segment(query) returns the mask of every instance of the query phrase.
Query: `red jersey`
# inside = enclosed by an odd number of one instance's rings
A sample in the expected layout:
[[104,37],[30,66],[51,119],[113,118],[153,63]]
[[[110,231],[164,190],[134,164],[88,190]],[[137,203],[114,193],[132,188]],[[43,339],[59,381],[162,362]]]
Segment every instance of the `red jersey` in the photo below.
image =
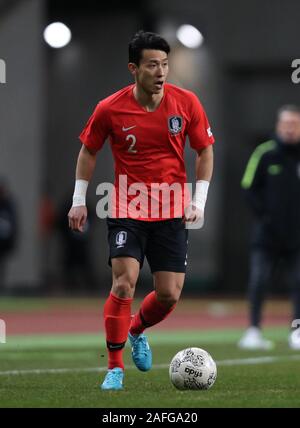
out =
[[[190,146],[197,151],[214,143],[214,140],[206,114],[199,100],[195,94],[171,84],[165,84],[163,97],[160,104],[155,111],[149,112],[138,103],[133,94],[134,84],[126,87],[101,101],[97,106],[80,136],[81,142],[92,152],[99,151],[108,137],[115,162],[115,195],[116,209],[114,217],[129,217],[143,220],[154,221],[177,217],[176,210],[176,205],[181,207],[187,204],[187,196],[182,191],[178,201],[175,195],[178,189],[183,189],[186,182],[186,175],[184,159],[185,138],[189,136]],[[163,210],[167,202],[162,200],[162,193],[156,190],[169,187],[175,191],[170,193],[170,213],[166,216]]]

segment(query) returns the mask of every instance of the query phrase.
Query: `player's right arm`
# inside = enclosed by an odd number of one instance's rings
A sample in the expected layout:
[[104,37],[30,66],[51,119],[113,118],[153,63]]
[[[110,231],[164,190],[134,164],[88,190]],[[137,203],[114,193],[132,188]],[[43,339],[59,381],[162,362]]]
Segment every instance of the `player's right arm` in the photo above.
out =
[[82,143],[82,147],[79,153],[76,170],[76,177],[75,188],[73,196],[73,205],[68,214],[69,226],[72,230],[83,232],[84,226],[87,219],[86,195],[88,184],[93,174],[96,162],[96,155],[103,145],[110,132],[111,127],[110,120],[110,116],[105,102],[100,102],[97,106],[79,137]]
[[68,214],[69,226],[72,230],[83,232],[84,227],[87,218],[86,195],[88,184],[93,174],[96,162],[96,153],[87,149],[86,145],[82,145],[80,152],[79,152],[76,169],[76,177],[75,188],[73,198],[73,204]]

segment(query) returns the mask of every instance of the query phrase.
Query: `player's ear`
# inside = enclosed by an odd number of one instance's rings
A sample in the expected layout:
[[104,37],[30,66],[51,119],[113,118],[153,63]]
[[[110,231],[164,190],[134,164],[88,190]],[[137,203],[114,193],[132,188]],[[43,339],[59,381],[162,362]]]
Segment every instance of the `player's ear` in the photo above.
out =
[[128,68],[130,72],[134,78],[136,77],[137,69],[137,67],[135,63],[128,63]]

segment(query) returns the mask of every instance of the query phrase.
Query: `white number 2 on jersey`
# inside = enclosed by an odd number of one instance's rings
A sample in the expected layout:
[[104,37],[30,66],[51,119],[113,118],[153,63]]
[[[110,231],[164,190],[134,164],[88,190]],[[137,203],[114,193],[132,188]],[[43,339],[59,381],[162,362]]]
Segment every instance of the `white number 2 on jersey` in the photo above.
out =
[[131,143],[128,149],[128,152],[131,153],[137,153],[137,151],[138,150],[134,149],[136,142],[136,138],[133,134],[129,134],[128,136],[127,134],[126,141],[131,141]]

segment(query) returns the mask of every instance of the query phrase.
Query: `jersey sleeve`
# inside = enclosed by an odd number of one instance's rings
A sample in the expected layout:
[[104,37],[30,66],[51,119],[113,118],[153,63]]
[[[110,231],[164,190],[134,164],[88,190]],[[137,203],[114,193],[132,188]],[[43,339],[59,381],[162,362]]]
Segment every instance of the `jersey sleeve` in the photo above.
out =
[[215,142],[208,119],[205,112],[203,107],[198,98],[194,93],[190,93],[190,120],[188,128],[187,133],[189,137],[190,145],[194,150],[199,150],[208,146]]
[[109,135],[111,129],[108,111],[105,102],[101,101],[96,107],[93,113],[89,119],[85,127],[81,133],[79,137],[80,141],[90,150],[94,152],[99,151],[102,147],[106,139]]
[[265,180],[267,168],[267,163],[266,155],[268,151],[273,147],[272,144],[266,143],[257,147],[251,156],[246,167],[241,183],[241,186],[245,193],[246,199],[249,205],[252,210],[258,217],[262,217],[264,214],[264,202],[263,191]]
[[257,146],[250,158],[247,164],[246,169],[243,176],[241,184],[242,188],[246,190],[252,188],[256,188],[261,186],[266,175],[267,154],[275,149],[276,145],[275,141],[271,140]]

